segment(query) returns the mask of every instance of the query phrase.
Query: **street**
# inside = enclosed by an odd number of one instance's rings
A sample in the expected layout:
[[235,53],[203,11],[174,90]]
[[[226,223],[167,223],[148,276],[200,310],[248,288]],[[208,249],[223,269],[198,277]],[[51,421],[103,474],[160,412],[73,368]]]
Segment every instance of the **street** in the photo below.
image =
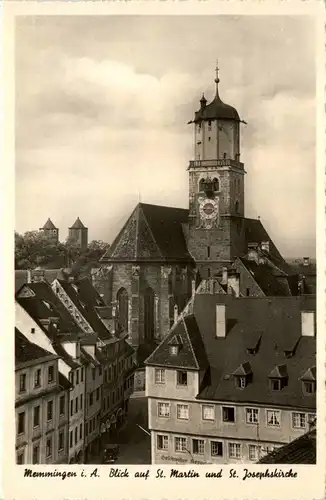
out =
[[[120,449],[118,459],[111,465],[132,464],[151,464],[151,441],[149,435],[138,427],[139,425],[148,431],[147,399],[144,397],[132,397],[129,402],[128,414],[126,423],[120,431],[116,439],[115,444],[119,444]],[[100,459],[97,457],[92,457],[89,463],[96,464],[100,464]]]

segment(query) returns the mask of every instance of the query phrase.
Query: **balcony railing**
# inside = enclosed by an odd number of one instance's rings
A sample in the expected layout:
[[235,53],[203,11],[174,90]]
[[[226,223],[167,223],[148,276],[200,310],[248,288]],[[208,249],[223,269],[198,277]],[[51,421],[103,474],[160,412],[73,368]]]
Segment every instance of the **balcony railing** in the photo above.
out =
[[213,167],[221,167],[228,166],[235,167],[240,169],[244,169],[244,164],[234,159],[229,159],[225,159],[203,160],[191,160],[189,163],[189,168]]

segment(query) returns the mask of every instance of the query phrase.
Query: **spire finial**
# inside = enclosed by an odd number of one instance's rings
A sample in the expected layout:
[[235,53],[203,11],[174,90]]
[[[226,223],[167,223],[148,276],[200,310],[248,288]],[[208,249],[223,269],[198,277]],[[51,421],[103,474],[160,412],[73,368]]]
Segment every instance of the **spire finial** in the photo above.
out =
[[214,82],[215,80],[216,86],[216,93],[218,93],[218,84],[220,80],[219,79],[219,73],[218,60],[216,60],[216,66],[215,70],[216,76]]

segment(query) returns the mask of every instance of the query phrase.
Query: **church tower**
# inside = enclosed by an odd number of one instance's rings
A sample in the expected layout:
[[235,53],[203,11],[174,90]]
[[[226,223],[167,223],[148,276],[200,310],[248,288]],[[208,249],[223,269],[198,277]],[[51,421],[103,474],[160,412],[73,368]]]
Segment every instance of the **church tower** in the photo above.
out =
[[74,223],[69,229],[69,237],[68,235],[69,240],[75,242],[76,245],[80,247],[82,251],[86,251],[88,244],[88,228],[84,226],[84,225],[78,216],[76,220]]
[[57,243],[59,240],[59,229],[55,227],[55,226],[50,218],[48,218],[48,219],[42,228],[39,229],[47,238],[52,240]]
[[202,277],[209,277],[222,267],[232,262],[236,256],[245,254],[244,203],[244,165],[240,160],[240,119],[236,109],[222,102],[219,95],[219,78],[217,67],[215,80],[216,90],[214,99],[208,105],[204,94],[200,101],[200,108],[195,114],[195,118],[191,122],[194,128],[194,159],[189,162],[189,207],[188,248],[190,253],[195,260]]

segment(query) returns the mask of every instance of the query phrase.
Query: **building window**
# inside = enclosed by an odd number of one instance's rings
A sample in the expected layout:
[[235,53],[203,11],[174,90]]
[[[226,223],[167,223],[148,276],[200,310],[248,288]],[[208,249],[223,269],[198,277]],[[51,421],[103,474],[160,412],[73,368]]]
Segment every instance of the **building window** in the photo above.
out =
[[207,258],[210,258],[210,246],[207,246]]
[[168,448],[168,441],[169,439],[167,435],[157,435],[157,449],[162,450],[167,450]]
[[71,400],[70,403],[70,414],[72,417],[73,413],[73,400]]
[[254,408],[246,408],[246,422],[252,424],[257,424],[259,419],[259,410]]
[[75,413],[79,412],[78,411],[78,397],[76,397],[75,402]]
[[41,369],[37,369],[34,376],[34,387],[36,388],[40,387],[41,383]]
[[208,131],[211,131],[211,121],[208,121]]
[[73,431],[70,431],[70,448],[74,447],[73,446]]
[[165,369],[155,369],[155,384],[165,384]]
[[241,389],[245,388],[246,386],[246,377],[244,376],[236,376],[235,378],[236,386]]
[[80,384],[79,383],[79,371],[77,368],[76,373],[76,385]]
[[292,412],[292,427],[296,429],[305,429],[306,425],[306,417],[305,413]]
[[219,180],[216,178],[214,178],[213,181],[213,190],[215,191],[219,191]]
[[86,421],[85,425],[84,436],[87,437],[88,433],[88,424]]
[[84,367],[81,367],[81,382],[85,381],[84,380]]
[[52,437],[46,440],[46,458],[48,458],[52,456]]
[[18,465],[20,465],[24,464],[24,451],[21,451],[23,452],[19,452],[17,455],[17,459],[16,460]]
[[76,425],[75,430],[75,443],[79,442],[78,441],[78,428]]
[[19,392],[21,393],[26,391],[26,374],[21,374],[19,377]]
[[47,420],[50,421],[52,420],[53,416],[53,401],[49,401],[47,404]]
[[33,419],[33,427],[38,427],[40,424],[40,406],[36,406],[35,408],[34,406]]
[[185,371],[179,371],[178,369],[177,374],[177,385],[182,386],[187,386],[187,372]]
[[64,431],[60,431],[59,433],[58,440],[58,451],[60,452],[64,450]]
[[238,459],[241,458],[241,445],[236,443],[229,443],[229,457],[232,458]]
[[267,425],[270,426],[280,427],[280,411],[271,410],[267,410]]
[[187,451],[186,444],[186,438],[182,437],[175,437],[175,452],[185,452]]
[[89,406],[92,406],[93,404],[93,392],[91,392],[89,396]]
[[209,421],[214,421],[215,419],[215,407],[212,405],[203,405],[202,408],[202,420]]
[[69,374],[69,379],[70,383],[74,386],[74,373],[72,370]]
[[281,380],[282,379],[272,379],[270,380],[271,388],[274,391],[280,391],[282,387]]
[[31,329],[31,333],[34,334],[35,332],[35,328],[32,327]]
[[154,338],[155,328],[155,296],[154,292],[152,288],[147,288],[144,295],[144,332],[145,340],[151,340]]
[[59,405],[59,415],[61,416],[65,414],[65,396],[60,396]]
[[94,368],[92,368],[92,377],[93,381],[95,381],[96,373],[96,369]]
[[223,422],[230,422],[234,423],[235,421],[235,408],[233,407],[222,407],[222,416]]
[[49,384],[53,383],[54,379],[54,366],[52,365],[48,367],[48,384]]
[[102,368],[103,367],[99,366],[99,376],[102,376]]
[[189,405],[177,404],[177,419],[188,420],[189,418]]
[[170,403],[166,403],[160,402],[158,404],[158,416],[160,417],[164,417],[166,418],[170,416]]
[[246,296],[250,296],[250,288],[246,288]]
[[303,392],[306,394],[315,394],[316,390],[316,382],[314,381],[304,381],[303,384]]
[[24,434],[25,430],[25,412],[22,412],[18,414],[18,434]]
[[253,461],[257,461],[259,458],[259,447],[257,445],[253,445],[249,444],[248,451],[249,449],[249,459]]
[[200,455],[204,455],[204,444],[205,444],[204,440],[198,439],[193,439],[192,442],[193,453],[196,454]]
[[118,313],[118,317],[120,325],[124,328],[124,330],[128,331],[128,323],[129,305],[129,301],[128,294],[125,288],[121,288],[117,293]]
[[83,436],[83,430],[82,425],[83,425],[81,422],[80,427],[80,437],[79,435],[80,439],[81,440]]
[[33,464],[38,464],[39,462],[39,455],[40,449],[39,444],[37,444],[33,446]]
[[209,266],[207,269],[207,277],[210,278],[211,276],[211,269]]
[[211,456],[223,456],[223,443],[218,441],[211,441]]
[[179,345],[170,345],[169,347],[169,351],[172,356],[174,356],[178,355],[179,351]]
[[109,409],[110,405],[110,397],[108,394],[107,399],[107,409]]

